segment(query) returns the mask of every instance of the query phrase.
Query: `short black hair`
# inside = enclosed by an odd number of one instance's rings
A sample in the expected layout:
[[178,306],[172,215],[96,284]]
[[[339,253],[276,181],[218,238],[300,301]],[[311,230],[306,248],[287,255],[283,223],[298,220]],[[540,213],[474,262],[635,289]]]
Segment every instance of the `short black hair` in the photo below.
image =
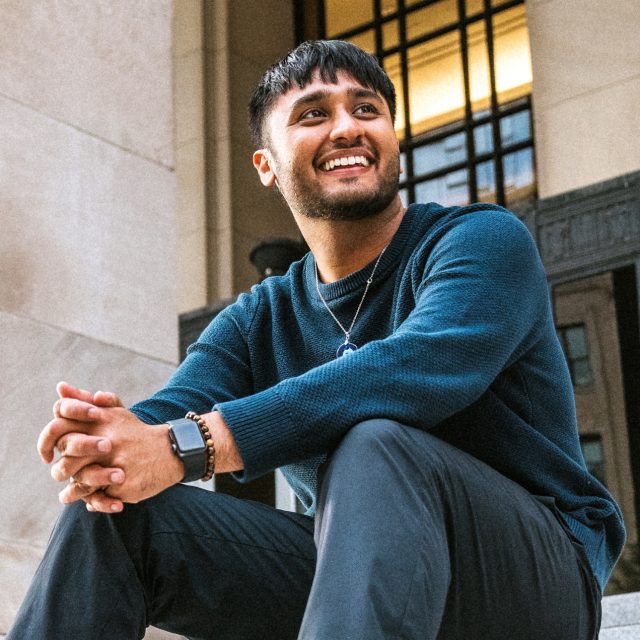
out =
[[337,72],[341,69],[362,85],[379,93],[387,102],[392,120],[395,121],[396,102],[395,91],[393,84],[374,56],[367,53],[352,43],[338,40],[315,40],[302,43],[266,71],[251,96],[249,103],[249,126],[252,139],[257,148],[263,147],[265,142],[264,125],[270,110],[275,101],[295,85],[301,89],[311,82],[313,73],[317,70],[323,82],[337,83]]

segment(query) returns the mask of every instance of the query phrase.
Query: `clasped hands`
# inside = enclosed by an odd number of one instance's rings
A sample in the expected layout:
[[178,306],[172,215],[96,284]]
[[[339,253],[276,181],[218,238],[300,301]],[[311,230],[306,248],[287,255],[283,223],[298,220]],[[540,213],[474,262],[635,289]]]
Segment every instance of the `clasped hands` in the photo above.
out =
[[172,452],[168,436],[168,425],[147,425],[125,408],[115,394],[102,392],[91,393],[60,382],[57,386],[59,398],[54,405],[54,419],[45,426],[38,439],[38,451],[45,464],[53,462],[56,448],[60,455],[51,468],[51,476],[58,481],[69,481],[59,495],[60,502],[67,504],[83,499],[88,510],[109,513],[121,512],[124,503],[135,503],[158,493],[181,480],[184,472],[182,464]]

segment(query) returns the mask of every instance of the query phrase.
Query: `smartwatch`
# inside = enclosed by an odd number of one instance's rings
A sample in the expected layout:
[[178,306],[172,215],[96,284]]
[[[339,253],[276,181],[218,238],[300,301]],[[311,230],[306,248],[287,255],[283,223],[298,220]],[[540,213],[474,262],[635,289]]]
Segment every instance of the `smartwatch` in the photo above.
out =
[[206,454],[207,448],[198,424],[192,420],[186,419],[177,419],[179,420],[168,421],[169,429],[169,436],[173,452],[183,462],[185,474],[181,482],[190,482],[201,479],[206,474],[207,460]]

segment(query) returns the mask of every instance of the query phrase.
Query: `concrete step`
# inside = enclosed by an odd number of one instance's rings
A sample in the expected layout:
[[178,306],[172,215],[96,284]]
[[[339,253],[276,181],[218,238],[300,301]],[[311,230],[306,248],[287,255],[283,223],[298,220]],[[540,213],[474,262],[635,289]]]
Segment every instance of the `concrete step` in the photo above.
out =
[[[640,592],[612,596],[608,596],[603,599],[602,612],[602,622],[599,640],[640,640]],[[144,640],[177,640],[182,637],[151,628],[149,628]],[[0,640],[6,637],[0,633]]]
[[640,640],[640,592],[612,596],[608,596],[603,599],[602,619],[601,632],[598,640]]

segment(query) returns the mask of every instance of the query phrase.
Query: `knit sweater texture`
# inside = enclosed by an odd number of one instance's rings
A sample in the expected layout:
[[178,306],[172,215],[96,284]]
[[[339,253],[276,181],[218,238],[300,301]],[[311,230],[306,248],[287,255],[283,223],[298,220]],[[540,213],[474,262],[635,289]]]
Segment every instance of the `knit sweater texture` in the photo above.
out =
[[[292,265],[285,276],[268,278],[221,312],[189,349],[187,357],[160,392],[131,408],[142,420],[151,424],[181,417],[188,411],[207,412],[215,406],[230,427],[245,465],[236,478],[245,482],[279,467],[310,514],[315,511],[318,466],[353,425],[371,418],[387,418],[429,432],[479,458],[535,495],[552,497],[573,535],[583,544],[595,576],[602,590],[623,545],[625,534],[620,510],[606,488],[588,473],[580,448],[571,379],[555,330],[544,269],[531,234],[513,214],[499,207],[487,204],[448,208],[433,204],[410,206],[377,268],[351,337],[359,350],[337,359],[336,351],[345,337],[316,292],[314,257],[310,253]],[[334,283],[319,285],[321,294],[345,327],[350,326],[374,262]]]

